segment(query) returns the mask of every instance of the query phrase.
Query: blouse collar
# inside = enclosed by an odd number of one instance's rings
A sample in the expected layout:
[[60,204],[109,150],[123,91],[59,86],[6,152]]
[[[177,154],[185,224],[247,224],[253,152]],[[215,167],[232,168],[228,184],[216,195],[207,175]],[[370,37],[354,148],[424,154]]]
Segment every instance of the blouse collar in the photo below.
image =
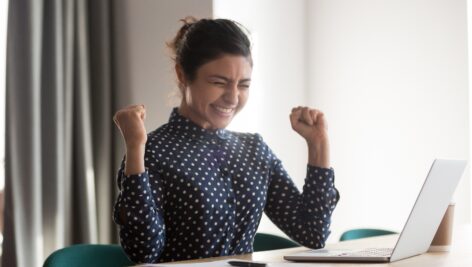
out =
[[230,135],[229,131],[223,128],[214,130],[210,129],[205,129],[196,124],[189,119],[183,116],[178,112],[178,108],[176,106],[172,111],[168,122],[169,128],[178,132],[186,133],[193,137],[207,139],[209,140],[217,138],[220,139],[229,139]]

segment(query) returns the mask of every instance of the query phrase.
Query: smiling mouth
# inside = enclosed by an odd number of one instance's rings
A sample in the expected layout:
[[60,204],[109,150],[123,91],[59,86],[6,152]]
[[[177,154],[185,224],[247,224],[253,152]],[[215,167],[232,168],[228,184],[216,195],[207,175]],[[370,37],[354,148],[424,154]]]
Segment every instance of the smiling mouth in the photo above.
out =
[[230,115],[234,112],[235,108],[228,108],[216,105],[213,105],[213,106],[218,112],[228,116],[229,115]]

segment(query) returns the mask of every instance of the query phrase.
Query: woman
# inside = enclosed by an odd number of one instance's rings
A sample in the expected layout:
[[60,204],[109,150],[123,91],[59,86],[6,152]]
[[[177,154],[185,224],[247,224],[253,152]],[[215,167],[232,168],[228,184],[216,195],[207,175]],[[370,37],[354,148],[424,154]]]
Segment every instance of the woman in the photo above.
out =
[[182,97],[181,106],[173,109],[168,123],[147,134],[144,125],[146,111],[143,105],[130,106],[119,111],[114,115],[114,121],[121,131],[126,145],[126,156],[118,175],[119,196],[116,203],[114,218],[120,229],[120,241],[125,251],[133,262],[159,262],[248,253],[253,252],[253,240],[263,212],[290,237],[302,245],[313,248],[321,248],[329,234],[330,217],[339,197],[334,185],[334,174],[329,162],[329,145],[325,119],[320,111],[304,107],[293,108],[290,118],[293,129],[307,141],[309,156],[306,179],[302,195],[298,190],[284,169],[280,161],[258,134],[232,132],[224,129],[244,106],[248,98],[252,69],[252,62],[249,39],[236,23],[226,19],[187,19],[170,45],[175,55],[175,68]]

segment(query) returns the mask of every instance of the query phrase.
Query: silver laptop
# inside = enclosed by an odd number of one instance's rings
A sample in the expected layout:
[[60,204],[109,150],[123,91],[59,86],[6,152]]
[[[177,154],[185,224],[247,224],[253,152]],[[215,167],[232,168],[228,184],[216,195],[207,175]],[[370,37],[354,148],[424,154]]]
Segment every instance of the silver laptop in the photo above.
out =
[[319,262],[391,262],[421,254],[427,251],[459,181],[462,176],[467,164],[466,160],[450,160],[436,159],[433,163],[428,174],[411,212],[394,248],[375,248],[359,250],[333,249],[324,249],[312,250],[284,256],[284,259],[292,261]]

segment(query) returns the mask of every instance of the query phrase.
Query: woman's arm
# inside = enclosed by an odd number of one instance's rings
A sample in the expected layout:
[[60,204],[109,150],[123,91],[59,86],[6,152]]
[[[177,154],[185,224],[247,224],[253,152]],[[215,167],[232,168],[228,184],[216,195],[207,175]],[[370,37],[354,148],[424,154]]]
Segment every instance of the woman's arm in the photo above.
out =
[[314,248],[323,248],[330,232],[331,216],[339,198],[338,192],[334,186],[334,171],[330,169],[315,167],[308,165],[306,178],[302,194],[298,189],[281,164],[280,160],[276,159],[271,169],[270,178],[270,184],[268,189],[267,202],[264,211],[273,222],[285,233],[297,242],[307,247]]
[[[138,263],[152,263],[158,260],[163,250],[166,238],[165,233],[165,228],[162,189],[163,185],[156,172],[150,168],[146,171],[142,173],[127,176],[125,173],[124,160],[118,174],[118,184],[120,191],[114,207],[114,221],[119,226],[120,238],[120,242],[125,252],[132,261]],[[150,179],[153,181],[151,186]]]
[[290,117],[292,128],[306,140],[308,148],[308,162],[306,180],[301,194],[283,167],[280,161],[274,156],[271,170],[267,201],[265,212],[273,222],[289,236],[302,245],[313,248],[322,248],[330,233],[331,215],[339,199],[339,194],[334,185],[334,172],[330,167],[329,141],[327,131],[327,124],[323,114],[317,110],[304,107],[293,108]]
[[[114,221],[119,225],[120,231],[120,242],[124,250],[132,261],[139,263],[145,262],[150,263],[157,261],[163,249],[165,241],[165,231],[162,189],[162,180],[158,177],[156,172],[151,168],[146,169],[145,166],[149,167],[149,163],[145,161],[145,148],[147,140],[147,135],[144,123],[146,113],[143,105],[135,105],[124,108],[118,111],[113,118],[115,123],[122,133],[126,148],[126,155],[118,174],[118,184],[120,191],[118,198],[115,204],[114,215]],[[150,180],[153,181],[151,185]]]

